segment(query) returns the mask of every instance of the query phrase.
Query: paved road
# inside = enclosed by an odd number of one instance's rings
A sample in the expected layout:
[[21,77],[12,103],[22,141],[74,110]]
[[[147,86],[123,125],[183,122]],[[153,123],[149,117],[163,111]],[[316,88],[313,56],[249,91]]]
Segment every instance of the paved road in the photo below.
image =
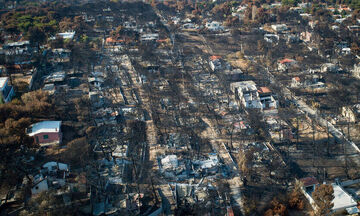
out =
[[[208,126],[206,130],[205,129],[201,135],[202,138],[208,138],[212,147],[217,153],[218,157],[222,159],[227,166],[236,174],[233,178],[227,180],[230,186],[230,194],[232,198],[233,202],[232,204],[239,207],[242,213],[244,214],[244,206],[242,194],[243,194],[241,187],[242,183],[237,165],[233,160],[231,155],[224,144],[220,141],[219,135],[216,130],[216,122],[208,118],[204,115],[202,115],[201,118]],[[195,35],[202,41],[204,46],[209,54],[213,54],[213,51],[206,41],[204,37],[200,35]],[[182,91],[185,97],[187,97],[193,101],[197,100],[192,95],[183,85],[181,85]],[[188,33],[183,33],[182,36],[191,37]],[[192,81],[197,82],[196,77],[192,76],[194,80]],[[183,69],[182,67],[182,73],[187,73]],[[183,66],[185,61],[183,58],[182,64]]]
[[[296,96],[293,96],[292,92],[286,87],[276,80],[274,76],[270,71],[266,70],[265,71],[268,76],[271,83],[275,83],[279,85],[280,86],[285,97],[295,103],[299,111],[314,120],[321,126],[329,129],[329,133],[333,135],[337,140],[341,142],[345,142],[346,145],[347,143],[347,154],[358,154],[360,153],[360,149],[356,146],[356,144],[346,138],[346,137],[341,131],[328,121],[320,116],[318,110],[307,105],[303,100]],[[357,163],[360,164],[360,159],[356,159]]]

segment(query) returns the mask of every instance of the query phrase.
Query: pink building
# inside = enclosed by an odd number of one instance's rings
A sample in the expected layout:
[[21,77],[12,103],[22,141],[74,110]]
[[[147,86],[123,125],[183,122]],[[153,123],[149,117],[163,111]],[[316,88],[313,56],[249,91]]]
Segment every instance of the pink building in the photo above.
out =
[[30,136],[34,137],[34,139],[36,143],[41,145],[42,146],[47,146],[52,145],[61,144],[62,139],[61,126],[61,121],[43,121],[34,124],[27,128],[27,134]]

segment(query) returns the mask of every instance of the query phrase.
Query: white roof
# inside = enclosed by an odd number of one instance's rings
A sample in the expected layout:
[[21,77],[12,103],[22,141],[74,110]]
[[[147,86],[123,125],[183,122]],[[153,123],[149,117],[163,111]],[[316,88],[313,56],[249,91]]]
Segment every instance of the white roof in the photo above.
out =
[[104,80],[102,78],[98,77],[89,77],[88,80],[90,82],[104,82]]
[[213,167],[217,165],[218,164],[218,160],[216,155],[214,156],[209,156],[210,159],[202,161],[200,161],[200,165],[202,169],[208,169]]
[[8,77],[0,77],[0,89],[2,89],[5,85],[8,79]]
[[41,122],[36,123],[32,125],[31,126],[31,132],[28,132],[29,137],[30,136],[33,136],[40,133],[49,132],[59,132],[60,130],[61,125],[61,121],[43,121]]
[[15,42],[6,44],[6,46],[16,46],[29,45],[30,43],[30,41],[18,41],[20,42]]
[[75,34],[75,32],[63,32],[61,33],[56,34],[64,39],[73,39]]
[[239,82],[235,82],[230,84],[231,87],[234,88],[239,88],[243,91],[253,91],[257,90],[256,85],[257,84],[253,81],[243,81]]
[[55,53],[63,53],[61,52],[71,53],[71,50],[70,49],[58,48],[56,49],[52,49],[52,52]]
[[333,201],[334,205],[332,209],[334,211],[343,209],[355,206],[357,205],[357,202],[340,186],[336,184],[332,184],[334,192],[334,199]]
[[[46,168],[50,171],[57,170],[57,169],[59,170],[63,170],[68,171],[68,169],[69,169],[67,164],[57,162],[53,161],[52,162],[48,162],[46,163],[41,167]],[[53,167],[56,167],[54,170]]]
[[163,165],[164,169],[171,168],[176,168],[178,165],[178,160],[176,155],[169,155],[165,157],[166,158],[161,159],[161,164]]

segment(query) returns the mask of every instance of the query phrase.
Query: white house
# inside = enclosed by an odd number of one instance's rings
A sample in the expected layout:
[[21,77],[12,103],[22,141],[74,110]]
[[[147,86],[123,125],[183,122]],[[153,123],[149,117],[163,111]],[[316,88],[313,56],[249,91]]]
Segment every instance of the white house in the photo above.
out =
[[59,170],[61,171],[65,171],[68,172],[69,170],[69,166],[66,164],[58,162],[53,161],[45,163],[42,167],[43,171],[49,173],[55,172]]
[[322,82],[318,81],[319,82],[316,82],[312,84],[309,85],[310,88],[316,89],[325,88],[326,86],[326,84]]
[[354,67],[352,71],[351,71],[354,77],[360,79],[360,64],[354,64]]
[[332,25],[331,28],[333,31],[339,31],[340,29],[340,27],[336,25]]
[[195,24],[191,23],[186,23],[184,24],[183,25],[183,29],[195,29],[196,28]]
[[288,29],[286,24],[275,24],[271,25],[271,28],[276,32],[282,32],[287,30]]
[[9,78],[7,77],[0,77],[0,104],[2,103],[6,103],[11,101],[11,100],[14,95],[14,91],[13,87],[9,85]]
[[174,168],[178,167],[178,160],[176,155],[168,155],[162,159],[161,160],[161,164],[163,169],[176,169]]
[[341,54],[343,55],[347,55],[351,54],[351,48],[347,47],[341,49]]
[[275,2],[271,4],[270,7],[271,8],[278,8],[282,6],[281,2]]
[[[357,206],[357,203],[350,194],[347,193],[339,184],[335,183],[331,184],[333,188],[334,194],[333,192],[334,198],[332,202],[334,205],[331,210],[332,210],[332,213],[339,213]],[[303,193],[310,203],[315,210],[317,207],[315,202],[313,198],[312,197],[312,193],[316,188],[319,184],[315,177],[307,177],[299,180],[302,184],[303,185],[301,189]]]
[[142,34],[140,40],[143,41],[155,41],[159,39],[159,34],[157,33],[151,33],[147,34]]
[[347,193],[340,185],[333,183],[332,185],[334,192],[334,196],[333,203],[334,205],[332,209],[332,212],[341,212],[347,209],[347,208],[356,207],[357,205],[357,203],[350,194]]
[[211,21],[213,22],[207,22],[205,26],[208,30],[213,31],[223,31],[224,29],[224,27],[220,24],[222,23],[215,21]]
[[101,88],[102,83],[103,85],[104,80],[100,77],[89,77],[88,80],[89,83],[93,85],[93,86],[97,88]]
[[[70,32],[65,32],[57,33],[56,36],[61,38],[63,39],[67,39],[72,40],[74,37],[76,32],[74,31]],[[53,37],[49,39],[54,39],[52,40],[56,39],[56,37]]]
[[333,73],[338,71],[338,69],[337,65],[336,65],[332,63],[324,63],[321,67],[321,72],[329,72]]
[[277,42],[279,41],[279,36],[275,34],[265,34],[264,36],[264,40],[270,43]]
[[48,184],[47,179],[41,174],[37,174],[39,175],[34,176],[32,180],[31,193],[33,195],[35,195],[48,190]]
[[243,82],[239,82],[231,83],[230,86],[231,90],[240,101],[246,109],[247,108],[251,108],[262,109],[262,104],[260,100],[259,93],[258,93],[256,85],[254,81],[241,81]]

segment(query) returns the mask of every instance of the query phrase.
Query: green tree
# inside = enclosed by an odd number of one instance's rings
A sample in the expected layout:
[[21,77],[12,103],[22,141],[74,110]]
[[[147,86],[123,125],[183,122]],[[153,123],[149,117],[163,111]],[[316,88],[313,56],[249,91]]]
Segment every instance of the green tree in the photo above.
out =
[[286,6],[290,6],[294,7],[297,6],[300,1],[298,0],[282,0],[282,5]]
[[0,104],[4,104],[4,102],[2,94],[0,94]]

